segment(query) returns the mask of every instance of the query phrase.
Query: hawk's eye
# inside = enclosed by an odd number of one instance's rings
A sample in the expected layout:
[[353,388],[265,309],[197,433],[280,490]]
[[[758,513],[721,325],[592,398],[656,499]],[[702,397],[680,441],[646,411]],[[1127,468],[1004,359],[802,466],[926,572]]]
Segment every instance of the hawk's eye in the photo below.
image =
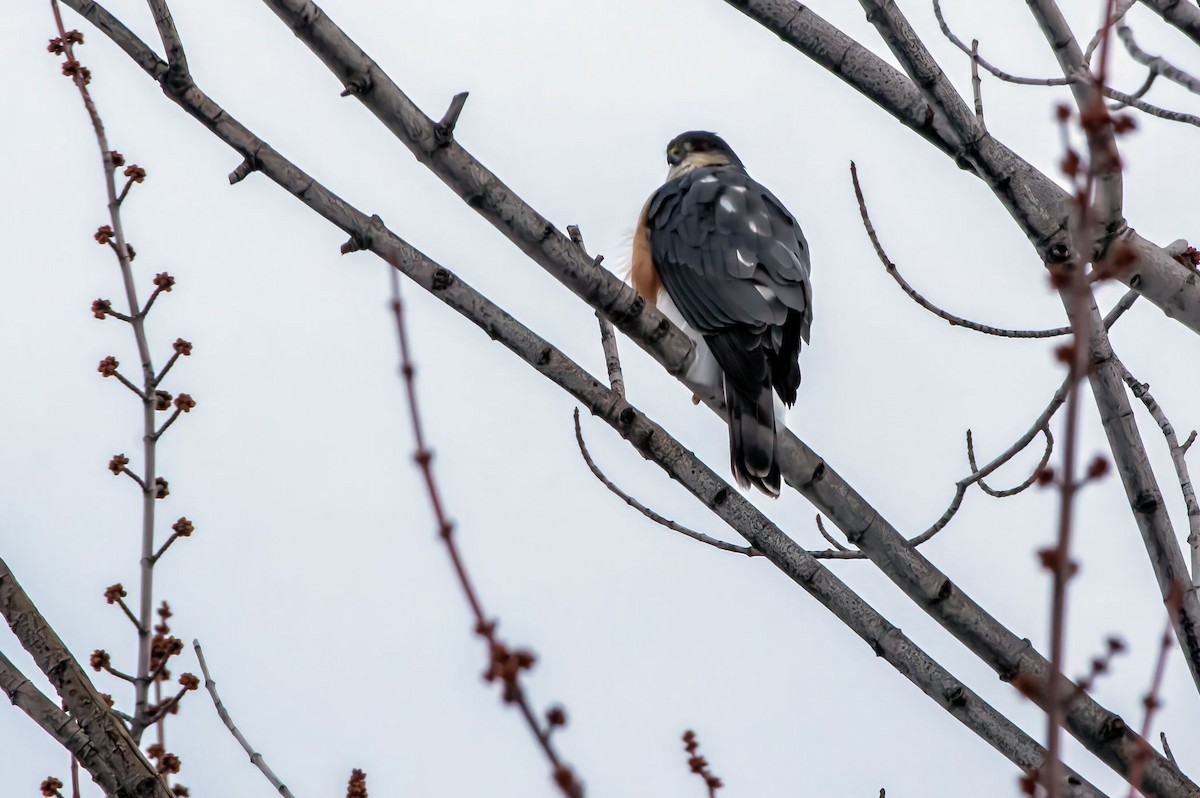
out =
[[699,140],[692,143],[692,150],[696,152],[705,152],[711,150],[708,142]]

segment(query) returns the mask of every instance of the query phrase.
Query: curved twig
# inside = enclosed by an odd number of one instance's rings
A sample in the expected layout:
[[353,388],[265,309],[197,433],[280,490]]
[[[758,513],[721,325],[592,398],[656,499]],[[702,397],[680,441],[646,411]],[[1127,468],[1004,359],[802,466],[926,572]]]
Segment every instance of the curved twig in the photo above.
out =
[[[1046,444],[1043,456],[1028,478],[1019,485],[1013,488],[1005,490],[992,489],[981,476],[976,481],[980,488],[987,494],[997,498],[1004,498],[1014,496],[1026,490],[1036,482],[1040,472],[1046,467],[1052,454],[1054,445],[1054,439],[1048,424],[1040,429],[1045,437]],[[968,459],[973,472],[978,472],[973,445],[972,433],[969,429],[966,434]]]
[[1065,401],[1070,383],[1069,379],[1062,383],[1042,412],[1024,434],[1006,450],[981,468],[975,468],[970,439],[968,439],[968,454],[971,461],[972,473],[957,482],[955,486],[955,494],[942,516],[924,532],[910,540],[911,545],[915,546],[925,542],[943,529],[959,510],[967,489],[972,485],[987,477],[1021,451],[1041,432],[1045,432],[1049,441],[1049,421]]
[[624,501],[628,505],[659,525],[680,533],[694,540],[724,551],[740,554],[749,557],[762,556],[761,552],[749,546],[739,546],[691,529],[664,517],[639,502],[609,480],[593,460],[582,436],[579,409],[574,409],[574,423],[575,435],[579,450],[585,462],[592,473],[606,488]]
[[908,283],[888,256],[882,246],[877,233],[870,219],[865,200],[858,178],[856,164],[852,161],[850,165],[851,177],[863,224],[878,257],[888,272],[907,295],[922,307],[953,325],[963,327],[994,336],[1012,338],[1047,338],[1067,334],[1071,330],[1070,326],[1043,330],[1019,330],[998,328],[970,321],[943,310],[927,300]]
[[[954,326],[959,326],[989,335],[1008,338],[1041,339],[1065,335],[1071,332],[1070,326],[1038,330],[1024,330],[999,328],[971,321],[946,311],[930,302],[907,282],[883,248],[869,215],[858,178],[856,164],[852,161],[850,165],[851,176],[863,224],[878,257],[888,272],[907,295],[920,306]],[[1107,330],[1133,305],[1139,295],[1137,291],[1130,289],[1104,318],[1104,325]]]
[[[578,408],[574,412],[575,437],[581,454],[586,464],[594,476],[609,490],[647,518],[664,527],[680,533],[694,540],[720,550],[751,557],[762,556],[762,553],[750,546],[740,546],[691,529],[664,517],[641,503],[612,482],[595,463],[583,439]],[[865,559],[865,554],[859,551],[849,549],[832,538],[824,528],[822,520],[818,514],[817,519],[818,529],[822,535],[834,548],[825,550],[808,550],[807,553],[816,559],[833,559],[852,560]]]
[[825,540],[831,544],[836,549],[840,551],[851,551],[848,548],[840,543],[828,533],[824,526],[823,520],[820,514],[816,514],[816,523],[818,530]]
[[1155,56],[1146,52],[1139,47],[1134,39],[1132,29],[1123,22],[1117,26],[1117,33],[1130,56],[1139,63],[1149,68],[1152,75],[1160,75],[1182,86],[1192,93],[1200,94],[1200,80],[1175,66],[1161,56]]

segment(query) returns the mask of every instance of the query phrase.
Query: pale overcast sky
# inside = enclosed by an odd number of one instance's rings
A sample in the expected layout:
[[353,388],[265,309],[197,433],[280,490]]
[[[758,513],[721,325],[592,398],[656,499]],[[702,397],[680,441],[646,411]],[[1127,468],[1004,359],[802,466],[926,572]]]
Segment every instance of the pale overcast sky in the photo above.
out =
[[[174,634],[201,640],[228,708],[298,798],[341,797],[351,767],[366,769],[373,797],[554,796],[546,766],[518,719],[480,679],[485,657],[435,532],[412,455],[383,263],[369,254],[338,255],[345,236],[259,174],[232,188],[225,178],[241,159],[178,108],[105,37],[64,9],[88,40],[79,51],[114,147],[150,174],[124,206],[143,297],[155,271],[170,270],[178,286],[158,301],[149,327],[160,364],[177,336],[196,344],[165,386],[199,402],[165,437],[159,455],[172,495],[161,504],[160,529],[185,514],[197,527],[158,567],[157,595],[172,602]],[[1062,377],[1050,341],[998,340],[948,326],[907,300],[880,266],[861,227],[847,171],[855,159],[884,246],[919,291],[950,310],[1001,327],[1055,327],[1064,317],[1035,254],[986,187],[842,83],[720,0],[542,0],[444,3],[331,0],[321,5],[435,119],[458,90],[472,92],[456,132],[461,143],[556,225],[580,224],[589,247],[620,267],[640,204],[663,181],[665,142],[691,127],[717,130],[799,218],[813,250],[815,320],[791,427],[905,534],[917,534],[941,514],[967,467],[962,435],[969,426],[984,458],[1006,449],[1042,409]],[[591,477],[573,442],[570,398],[419,288],[405,284],[420,390],[445,496],[482,596],[507,639],[540,655],[528,687],[539,706],[562,701],[571,720],[558,742],[593,796],[702,796],[705,787],[687,771],[679,735],[694,727],[728,798],[780,796],[1016,796],[1017,769],[935,705],[773,566],[700,546],[637,515]],[[90,317],[92,299],[121,296],[116,263],[91,237],[106,220],[97,150],[76,92],[44,45],[55,29],[47,2],[13,0],[0,41],[6,172],[0,354],[8,381],[0,409],[0,554],[79,658],[105,647],[121,669],[134,669],[135,634],[101,595],[109,583],[137,586],[140,499],[135,487],[105,470],[112,453],[139,451],[140,407],[127,390],[95,373],[102,356],[136,361],[128,328]],[[373,214],[599,375],[604,369],[593,313],[465,205],[377,122],[262,3],[210,0],[172,5],[197,84],[250,129],[361,210]],[[1108,478],[1080,496],[1075,541],[1083,572],[1072,585],[1068,673],[1079,675],[1110,634],[1131,644],[1095,696],[1137,726],[1164,618],[1149,564],[1118,479]],[[958,518],[923,551],[989,612],[1047,653],[1048,583],[1034,552],[1052,540],[1057,495],[1036,490],[1002,501],[971,491]],[[1155,242],[1197,237],[1195,129],[1139,116],[1140,129],[1123,144],[1129,224]],[[1140,300],[1113,331],[1114,346],[1183,433],[1200,424],[1196,336]],[[831,563],[831,569],[947,667],[1041,741],[1043,717],[865,562]],[[168,725],[167,740],[195,797],[273,794],[199,692]],[[726,475],[726,429],[633,344],[622,338],[629,398]],[[1009,71],[1048,77],[1058,69],[1024,3],[946,0],[957,33]],[[1062,144],[1051,114],[1065,92],[984,81],[988,128],[1054,178]],[[664,515],[716,535],[733,534],[603,425],[585,417],[583,431],[606,473]],[[67,777],[67,755],[17,709],[0,710],[0,796],[33,796],[45,776]],[[1177,650],[1172,651],[1155,732],[1166,731],[1185,770],[1200,774],[1200,701]],[[1142,46],[1200,72],[1200,54],[1144,8],[1129,14]],[[928,3],[901,4],[960,89],[970,94],[969,62],[941,38]],[[824,549],[808,502],[788,491],[780,501],[752,498],[803,545]],[[1187,523],[1161,435],[1138,405],[1138,419],[1181,538]],[[887,52],[857,4],[825,0],[812,7],[877,52]],[[1066,760],[1112,796],[1125,791],[1109,770],[1071,743]],[[145,3],[115,0],[107,6],[159,50]],[[1082,457],[1106,449],[1090,394],[1085,395]],[[1022,481],[1041,450],[1025,453],[993,480],[999,488]],[[1100,2],[1064,1],[1077,30],[1090,32]],[[0,649],[49,690],[13,637],[0,636]],[[1187,93],[1159,84],[1149,99],[1196,112]],[[1143,76],[1121,56],[1115,82],[1131,91]],[[129,709],[131,690],[99,674],[95,682]],[[1107,309],[1124,289],[1103,285],[1097,293]],[[199,672],[189,648],[171,670]]]

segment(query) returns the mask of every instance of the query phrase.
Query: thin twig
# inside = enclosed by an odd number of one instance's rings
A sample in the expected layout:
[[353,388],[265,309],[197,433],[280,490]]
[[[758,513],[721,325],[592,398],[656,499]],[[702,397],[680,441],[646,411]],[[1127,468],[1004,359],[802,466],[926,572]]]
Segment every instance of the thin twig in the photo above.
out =
[[1070,332],[1070,326],[1041,330],[1023,330],[999,328],[970,321],[941,309],[927,300],[908,283],[885,252],[870,218],[858,178],[856,164],[852,161],[850,165],[850,172],[863,224],[878,257],[888,272],[909,297],[922,307],[954,326],[959,326],[989,335],[1008,338],[1046,338],[1064,335]]
[[656,523],[673,531],[678,532],[694,540],[724,551],[740,554],[750,557],[762,556],[760,552],[748,546],[739,546],[693,530],[664,517],[639,502],[609,480],[592,458],[582,435],[579,408],[574,409],[574,423],[575,435],[579,450],[586,464],[594,476],[610,491],[622,499],[625,503]]
[[234,723],[232,718],[218,695],[215,682],[211,677],[200,645],[198,640],[194,640],[193,645],[204,679],[205,686],[223,723],[249,756],[251,761],[263,774],[281,796],[285,798],[295,798],[290,791],[267,764],[261,754],[255,750]]
[[1164,120],[1178,122],[1200,127],[1200,116],[1166,109],[1139,99],[1133,95],[1125,93],[1107,86],[1102,86],[1101,90],[1104,96],[1147,114]]
[[946,527],[959,510],[968,488],[1006,463],[1022,450],[1041,432],[1047,429],[1050,420],[1062,405],[1065,400],[1068,382],[1064,381],[1039,416],[1020,438],[1007,449],[987,464],[957,482],[954,495],[946,510],[926,531],[911,539],[910,543],[915,546],[925,542]]
[[152,437],[156,442],[176,420],[180,416],[183,411],[181,407],[176,407],[171,415],[164,424],[153,433]]
[[838,551],[852,551],[836,540],[825,528],[821,514],[816,514],[816,525],[820,534],[828,542]]
[[1145,762],[1152,752],[1150,745],[1146,738],[1150,732],[1154,715],[1162,703],[1159,697],[1165,673],[1165,669],[1172,643],[1174,624],[1173,620],[1177,612],[1186,586],[1179,583],[1171,583],[1167,602],[1168,619],[1160,639],[1160,645],[1150,686],[1142,701],[1144,709],[1141,737],[1141,747],[1130,766],[1128,798],[1134,798],[1136,792],[1141,789],[1141,778]]
[[1141,49],[1137,44],[1134,38],[1132,29],[1123,22],[1117,26],[1117,33],[1130,56],[1139,63],[1149,68],[1151,75],[1160,75],[1182,86],[1192,93],[1200,94],[1200,80],[1175,66],[1161,56],[1154,56]]
[[173,532],[171,536],[164,542],[153,556],[152,558],[153,562],[157,562],[176,539],[187,536],[177,532]]
[[971,74],[975,113],[982,131],[986,133],[987,130],[983,107],[981,87],[981,80],[979,74],[979,64],[978,47],[979,43],[977,39],[973,39],[970,52],[971,56]]
[[104,671],[117,678],[130,683],[134,683],[136,681],[134,676],[124,673],[124,672],[114,668],[110,665],[105,663],[100,665]]
[[1165,732],[1160,732],[1160,740],[1164,753],[1168,760],[1177,768],[1179,767],[1177,762],[1169,745],[1167,739]]
[[[1136,99],[1141,99],[1151,88],[1156,80],[1158,73],[1151,69],[1149,70],[1146,78],[1141,86],[1130,96]],[[1116,102],[1109,106],[1109,111],[1119,111],[1129,106],[1123,102]]]
[[1109,23],[1098,28],[1083,53],[1083,62],[1090,65],[1092,55],[1101,42],[1106,36],[1112,25],[1120,21],[1137,1],[1135,0],[1118,0],[1111,16]]
[[999,69],[978,54],[977,48],[968,47],[950,28],[944,17],[939,0],[933,0],[933,8],[941,30],[945,37],[963,52],[972,58],[974,64],[978,64],[995,77],[1006,82],[1022,85],[1047,86],[1062,86],[1071,82],[1066,78],[1057,77],[1047,78],[1027,78],[1014,75]]
[[142,627],[140,622],[121,597],[116,597],[115,601],[122,610],[126,616],[134,625],[137,630],[141,631]]
[[125,377],[118,371],[114,371],[113,375],[122,384],[142,399],[145,400],[146,396],[144,392]]
[[[156,299],[165,289],[161,286],[157,286],[151,293],[139,314],[140,316],[144,317],[148,314]],[[169,364],[164,367],[164,372],[171,365]]]
[[[625,388],[621,363],[617,346],[617,342],[613,325],[602,313],[597,310],[595,314],[600,328],[602,349],[605,356],[605,362],[611,389],[621,397],[625,397]],[[577,225],[568,225],[567,230],[570,240],[586,254],[586,250],[580,229]],[[598,269],[602,256],[598,256],[594,261]]]
[[[180,357],[181,353],[177,351],[172,354],[172,355],[162,369],[157,375],[154,380],[154,386],[156,387],[160,384],[172,367]],[[150,308],[147,305],[147,310]]]
[[[1142,402],[1160,429],[1167,443],[1186,508],[1189,530],[1188,541],[1191,553],[1191,574],[1193,586],[1200,586],[1200,507],[1185,457],[1186,447],[1179,444],[1175,430],[1161,407],[1149,392],[1149,385],[1136,379],[1123,364],[1119,363],[1120,374],[1133,394]],[[1194,430],[1188,440],[1187,446],[1196,438]]]
[[[1045,569],[1051,571],[1050,672],[1061,672],[1066,657],[1067,587],[1077,568],[1070,554],[1074,515],[1074,501],[1081,484],[1076,477],[1080,408],[1080,383],[1089,371],[1093,329],[1092,296],[1086,273],[1087,255],[1097,248],[1091,232],[1095,229],[1116,229],[1122,221],[1123,181],[1114,130],[1098,87],[1105,87],[1115,0],[1107,0],[1099,44],[1099,63],[1094,74],[1070,84],[1080,119],[1092,114],[1101,122],[1082,125],[1088,146],[1087,169],[1070,173],[1074,183],[1074,199],[1067,205],[1072,246],[1067,259],[1052,273],[1072,326],[1072,341],[1069,347],[1065,428],[1061,475],[1058,479],[1060,498],[1056,544],[1038,551]],[[1028,6],[1066,77],[1088,72],[1081,51],[1055,0],[1029,0]],[[1066,708],[1063,700],[1069,695],[1057,679],[1047,684],[1047,762],[1039,776],[1051,798],[1059,796],[1064,765],[1061,759],[1061,734]]]
[[[1086,70],[1071,73],[1070,76],[1047,78],[1032,78],[1017,76],[999,69],[978,54],[977,48],[968,47],[962,40],[955,35],[946,22],[942,13],[939,0],[933,0],[933,7],[943,34],[950,41],[963,52],[972,58],[973,66],[977,64],[998,79],[1011,84],[1049,87],[1071,85],[1083,82],[1092,82],[1093,78]],[[1172,111],[1140,100],[1138,96],[1122,92],[1107,85],[1101,81],[1098,88],[1107,97],[1144,113],[1171,121],[1200,126],[1200,117],[1182,112]],[[1085,55],[1085,59],[1090,59],[1091,51],[1100,40],[1099,32]]]
[[516,706],[550,765],[555,783],[567,798],[583,798],[583,788],[572,768],[561,757],[551,737],[548,725],[544,727],[535,715],[520,678],[521,671],[533,665],[533,655],[527,652],[510,650],[496,635],[496,621],[487,617],[455,540],[453,525],[447,515],[432,466],[432,453],[427,446],[415,384],[415,368],[411,359],[399,282],[400,264],[396,253],[389,251],[385,257],[393,267],[389,272],[392,286],[392,308],[398,340],[403,378],[416,450],[414,458],[422,475],[439,534],[444,544],[472,614],[476,633],[486,640],[491,660],[488,672],[489,680],[499,680],[502,685],[504,701]]
[[[977,478],[976,482],[985,493],[996,498],[1004,498],[1016,495],[1026,490],[1036,482],[1039,475],[1048,463],[1054,449],[1054,440],[1048,424],[1039,430],[1044,435],[1046,444],[1042,457],[1027,479],[1014,488],[1003,490],[996,490],[987,485],[982,477]],[[969,465],[974,473],[980,472],[975,459],[972,431],[968,430],[966,436]]]
[[699,744],[695,731],[689,730],[682,735],[685,751],[688,756],[687,761],[690,771],[700,777],[704,782],[707,789],[709,798],[716,798],[716,791],[724,786],[720,778],[713,774],[705,757],[701,756],[699,752]]

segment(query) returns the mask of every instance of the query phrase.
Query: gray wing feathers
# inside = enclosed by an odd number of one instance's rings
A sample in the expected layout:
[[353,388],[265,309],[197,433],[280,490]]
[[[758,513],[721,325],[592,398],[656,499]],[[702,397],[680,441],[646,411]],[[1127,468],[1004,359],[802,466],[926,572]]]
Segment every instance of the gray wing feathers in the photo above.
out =
[[[734,325],[773,326],[782,324],[789,310],[803,314],[803,338],[807,341],[811,318],[808,247],[801,230],[782,204],[765,188],[738,169],[698,169],[664,185],[651,199],[648,211],[652,256],[664,283],[688,323],[705,333]],[[685,281],[691,290],[679,291]]]

